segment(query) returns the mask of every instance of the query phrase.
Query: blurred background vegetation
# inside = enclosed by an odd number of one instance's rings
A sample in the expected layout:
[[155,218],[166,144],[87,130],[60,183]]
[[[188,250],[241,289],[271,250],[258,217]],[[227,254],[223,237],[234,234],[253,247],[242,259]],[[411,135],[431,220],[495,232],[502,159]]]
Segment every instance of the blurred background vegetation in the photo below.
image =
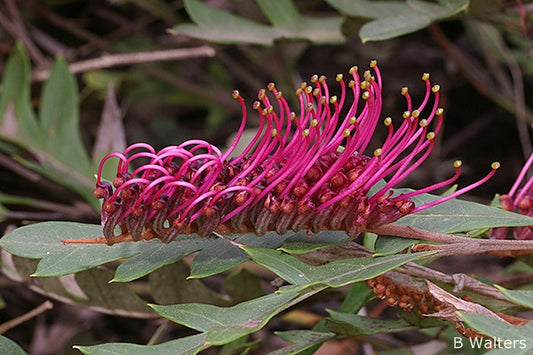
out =
[[[66,220],[99,223],[99,215],[92,194],[92,174],[100,157],[108,150],[120,150],[127,144],[144,141],[158,148],[198,137],[223,147],[240,124],[240,107],[231,97],[232,89],[238,89],[250,108],[258,90],[273,80],[287,94],[316,72],[333,79],[337,72],[345,73],[354,64],[365,70],[370,59],[377,59],[384,79],[384,114],[399,120],[405,104],[399,88],[407,85],[416,102],[423,97],[425,88],[420,75],[429,71],[432,81],[441,85],[442,106],[446,109],[444,130],[430,159],[405,182],[410,187],[425,186],[453,174],[452,161],[463,159],[464,174],[459,183],[463,185],[478,179],[489,170],[490,161],[499,160],[504,168],[471,198],[488,203],[495,193],[506,193],[530,152],[533,96],[532,24],[533,2],[522,0],[441,0],[436,1],[302,0],[190,0],[180,1],[148,0],[25,0],[4,0],[0,2],[0,69],[3,79],[0,95],[0,216],[2,235],[12,227],[40,220]],[[64,306],[57,312],[40,317],[10,331],[9,336],[34,354],[67,353],[75,335],[97,342],[117,340],[146,343],[157,326],[156,322],[116,319]],[[2,315],[3,321],[18,316],[42,301],[40,297],[7,281],[1,291],[7,305]],[[377,132],[376,145],[381,141],[383,132]],[[82,322],[73,328],[72,321]],[[252,117],[248,126],[256,124]],[[296,98],[285,94],[294,103]]]

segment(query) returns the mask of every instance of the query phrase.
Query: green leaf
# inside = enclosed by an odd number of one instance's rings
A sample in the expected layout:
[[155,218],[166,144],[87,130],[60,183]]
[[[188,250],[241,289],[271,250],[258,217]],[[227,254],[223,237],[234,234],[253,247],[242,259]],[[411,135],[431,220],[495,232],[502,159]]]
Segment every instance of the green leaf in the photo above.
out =
[[213,275],[227,270],[249,259],[249,257],[239,248],[223,239],[211,240],[211,243],[203,248],[201,253],[196,255],[191,265],[191,271],[190,278],[201,278]]
[[177,262],[160,268],[153,272],[148,277],[151,291],[150,293],[154,300],[160,304],[170,304],[196,302],[203,303],[221,305],[228,305],[229,301],[207,287],[199,280],[195,279],[191,280],[186,279],[190,271],[189,267],[183,262]]
[[272,45],[274,40],[282,38],[299,39],[306,39],[316,43],[344,43],[344,38],[340,29],[342,18],[338,17],[322,18],[313,18],[301,15],[292,0],[286,0],[272,1],[258,0],[259,6],[273,26],[269,26],[208,6],[197,0],[185,0],[185,9],[195,24],[184,24],[174,27],[174,31],[194,37],[220,43],[241,43],[265,45]]
[[299,233],[287,239],[279,249],[291,254],[301,254],[308,253],[315,250],[331,246],[342,244],[351,241],[344,231],[327,231],[314,234],[310,236],[306,233]]
[[167,244],[156,241],[151,241],[148,243],[141,242],[142,246],[142,250],[138,253],[123,261],[116,269],[115,276],[112,281],[115,282],[128,282],[137,279],[150,273],[159,268],[177,261],[190,254],[200,250],[209,244],[212,240],[196,236],[189,238],[181,238]]
[[533,291],[529,290],[512,290],[506,289],[498,285],[493,285],[497,288],[510,300],[515,303],[523,306],[529,308],[533,308]]
[[28,354],[22,350],[15,342],[10,339],[0,335],[0,353],[2,354],[17,355],[21,355]]
[[399,237],[380,235],[377,239],[375,243],[375,248],[376,254],[373,256],[380,256],[393,255],[398,253],[414,245],[419,241],[416,240],[403,238]]
[[202,333],[155,345],[142,345],[126,343],[112,343],[90,346],[73,346],[80,351],[84,354],[89,355],[150,355],[154,354],[163,355],[191,355],[196,354],[200,351],[208,347],[204,345],[206,340],[206,335]]
[[77,284],[86,296],[86,302],[78,302],[94,309],[109,314],[132,317],[147,318],[153,317],[153,311],[147,306],[145,301],[142,300],[130,289],[128,284],[118,283],[109,283],[112,277],[113,273],[106,270],[96,269],[87,270],[76,274],[75,277]]
[[410,9],[404,2],[396,1],[380,1],[358,0],[326,0],[327,3],[343,14],[354,17],[376,18],[389,17],[393,14],[400,16],[409,14]]
[[248,43],[266,45],[272,44],[275,37],[275,33],[271,27],[257,23],[239,16],[233,15],[225,11],[214,8],[196,0],[185,0],[184,3],[187,12],[196,25],[188,24],[179,25],[173,28],[178,33],[182,33],[193,37],[221,43]]
[[184,304],[164,306],[158,305],[151,305],[152,308],[160,315],[172,321],[186,326],[202,332],[207,332],[206,343],[212,345],[221,345],[230,342],[260,329],[276,314],[289,306],[291,302],[299,299],[308,297],[308,295],[300,296],[294,293],[290,294],[271,294],[249,301],[238,304],[232,307],[224,308],[210,305],[194,303],[195,304]]
[[[478,229],[508,226],[524,226],[533,225],[533,218],[523,215],[488,206],[473,202],[456,199],[453,199],[446,202],[410,215],[406,216],[395,222],[396,224],[407,225],[430,231],[445,233],[451,233],[469,231]],[[416,206],[419,206],[439,198],[438,196],[427,194],[423,194],[412,198]],[[404,189],[397,190],[397,192],[406,192],[412,190]]]
[[239,268],[225,279],[223,286],[224,292],[231,297],[233,303],[238,303],[250,300],[261,296],[265,294],[265,292],[261,286],[261,278],[245,268]]
[[[499,354],[530,354],[533,349],[533,323],[531,322],[521,326],[515,326],[508,323],[486,315],[459,313],[460,318],[462,318],[468,326],[492,338],[475,338],[479,342],[474,344],[481,344],[477,348],[481,347],[487,349],[484,344],[491,344],[496,339],[495,349],[487,353],[492,355]],[[464,346],[471,346],[469,343]]]
[[46,144],[46,150],[55,157],[66,165],[89,176],[93,171],[86,151],[81,139],[79,127],[79,114],[78,109],[77,86],[75,82],[74,77],[70,72],[67,64],[62,58],[58,58],[54,64],[51,71],[50,76],[43,86],[39,116],[41,126],[47,137]]
[[467,9],[469,4],[469,0],[459,0],[439,1],[439,4],[415,0],[408,0],[404,2],[398,1],[342,0],[326,0],[328,3],[339,11],[350,16],[370,18],[374,19],[361,27],[359,34],[363,42],[370,41],[386,40],[419,30],[426,27],[432,22],[455,15],[458,13]]
[[212,239],[192,261],[190,278],[201,278],[213,275],[227,270],[245,261],[249,260],[249,256],[245,252],[230,241],[233,237],[233,242],[237,244],[241,244],[263,248],[278,248],[288,238],[295,235],[293,231],[281,236],[274,232],[268,232],[264,235],[258,236],[254,234],[234,235],[225,235],[226,239],[220,238]]
[[327,328],[339,335],[352,337],[351,336],[398,332],[415,329],[417,329],[402,319],[396,320],[382,320],[354,314],[344,313],[328,310],[331,317],[326,319],[326,324]]
[[60,276],[92,268],[108,262],[130,257],[117,268],[117,272],[113,281],[122,282],[130,281],[145,275],[162,266],[178,261],[186,255],[201,249],[205,245],[211,241],[200,237],[178,239],[168,244],[164,244],[159,241],[118,243],[111,246],[104,244],[63,244],[62,239],[87,239],[102,236],[102,226],[68,222],[44,222],[21,227],[4,236],[0,241],[0,246],[12,254],[27,258],[41,259],[37,269],[33,276],[44,277]]
[[[2,90],[0,98],[0,133],[21,142],[24,146],[32,144],[36,147],[41,147],[43,140],[43,135],[42,135],[31,106],[30,89],[31,73],[30,62],[27,53],[21,44],[17,43],[5,66],[3,73]],[[8,122],[5,120],[13,120]]]
[[294,330],[292,331],[276,332],[277,335],[284,340],[290,342],[294,344],[283,347],[283,348],[269,353],[269,355],[274,355],[295,354],[301,351],[306,350],[316,345],[324,342],[335,337],[335,334],[330,332],[318,332],[307,330]]
[[268,249],[244,247],[244,249],[251,257],[255,262],[267,268],[293,285],[280,288],[278,292],[294,292],[299,291],[311,286],[321,286],[338,287],[375,277],[387,271],[391,270],[408,262],[424,258],[433,253],[402,254],[390,256],[371,258],[355,258],[339,260],[326,264],[318,266],[309,265],[292,256],[279,251]]
[[46,139],[44,149],[45,154],[33,152],[42,158],[43,166],[47,174],[80,194],[84,194],[88,202],[92,191],[94,183],[91,177],[95,171],[80,136],[77,88],[74,77],[70,72],[64,59],[58,58],[52,68],[50,76],[43,86],[39,115],[41,128]]
[[361,308],[366,305],[369,300],[374,297],[373,291],[368,288],[365,282],[358,282],[354,283],[344,298],[342,303],[338,309],[339,312],[348,313],[358,313]]

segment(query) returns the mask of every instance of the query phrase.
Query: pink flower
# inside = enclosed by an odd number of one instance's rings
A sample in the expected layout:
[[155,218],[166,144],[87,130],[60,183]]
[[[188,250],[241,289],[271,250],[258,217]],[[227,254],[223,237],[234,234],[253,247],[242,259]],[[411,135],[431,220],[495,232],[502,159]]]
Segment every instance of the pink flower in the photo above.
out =
[[[282,93],[272,83],[258,92],[258,100],[252,105],[259,115],[259,127],[255,136],[240,155],[230,158],[247,124],[247,106],[237,90],[232,95],[242,106],[243,116],[236,139],[225,153],[207,142],[200,140],[191,140],[176,146],[169,146],[157,152],[149,145],[142,143],[134,144],[121,153],[111,153],[102,160],[98,171],[95,197],[103,198],[102,221],[105,237],[110,245],[115,239],[114,229],[119,224],[123,234],[130,233],[134,240],[159,238],[168,243],[180,234],[194,232],[205,237],[214,231],[227,232],[254,232],[260,235],[272,229],[282,235],[289,230],[298,231],[344,230],[353,238],[361,232],[392,222],[408,214],[417,212],[448,200],[482,184],[493,175],[497,166],[483,179],[450,195],[417,207],[410,198],[443,187],[455,181],[460,174],[461,162],[455,162],[456,174],[449,179],[422,189],[395,196],[391,189],[397,185],[426,159],[434,146],[434,139],[441,128],[443,111],[439,106],[439,85],[431,85],[428,73],[421,76],[427,88],[425,96],[419,105],[414,105],[406,87],[401,90],[407,106],[397,127],[389,116],[383,120],[389,132],[382,145],[369,156],[364,155],[380,120],[382,108],[382,79],[376,61],[371,61],[369,70],[360,77],[356,66],[349,70],[350,80],[346,85],[342,73],[336,76],[341,96],[331,96],[324,76],[312,75],[310,83],[303,83],[296,91],[300,105],[296,112],[292,112]],[[112,186],[101,178],[102,166],[111,156],[119,159],[117,174]]]
[[[521,189],[520,186],[524,180],[529,169],[533,163],[533,153],[523,167],[508,194],[501,195],[500,200],[503,209],[529,216],[533,216],[533,178],[530,178]],[[523,227],[515,227],[513,230],[513,235],[516,240],[533,240],[533,226],[525,226]],[[500,228],[493,228],[490,233],[490,239],[506,239],[508,232],[508,227],[502,227]]]

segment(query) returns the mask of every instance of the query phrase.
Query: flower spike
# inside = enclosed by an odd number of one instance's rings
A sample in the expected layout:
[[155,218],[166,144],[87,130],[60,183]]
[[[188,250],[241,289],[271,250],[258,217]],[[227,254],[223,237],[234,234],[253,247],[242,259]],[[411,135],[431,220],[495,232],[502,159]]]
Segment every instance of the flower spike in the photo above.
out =
[[[450,195],[417,207],[410,198],[443,187],[455,181],[460,176],[461,162],[455,162],[456,172],[453,177],[419,190],[395,196],[392,189],[402,181],[428,157],[434,147],[434,140],[442,125],[443,111],[439,106],[439,86],[431,83],[429,74],[421,75],[427,90],[419,106],[414,102],[405,86],[401,91],[406,103],[405,113],[397,118],[382,118],[382,75],[375,59],[361,76],[357,67],[350,68],[348,85],[343,74],[336,74],[335,81],[340,93],[332,96],[325,76],[312,75],[309,83],[303,82],[296,91],[300,111],[292,112],[284,96],[273,83],[258,91],[257,99],[252,106],[259,118],[258,132],[239,155],[231,157],[247,124],[248,116],[244,100],[236,89],[231,95],[241,106],[243,114],[235,140],[224,153],[210,143],[195,139],[157,151],[145,143],[134,144],[121,153],[111,153],[102,160],[98,170],[95,197],[103,199],[102,224],[106,241],[109,245],[120,239],[114,232],[118,225],[123,235],[130,234],[134,240],[158,238],[168,243],[182,234],[195,233],[205,236],[213,232],[254,232],[260,235],[268,231],[285,233],[289,230],[298,231],[344,230],[351,237],[448,200],[481,185],[494,174],[496,167],[483,179]],[[364,155],[380,121],[387,127],[388,133],[383,143],[370,156]],[[116,176],[112,185],[102,179],[103,165],[111,158],[117,158],[119,162]]]

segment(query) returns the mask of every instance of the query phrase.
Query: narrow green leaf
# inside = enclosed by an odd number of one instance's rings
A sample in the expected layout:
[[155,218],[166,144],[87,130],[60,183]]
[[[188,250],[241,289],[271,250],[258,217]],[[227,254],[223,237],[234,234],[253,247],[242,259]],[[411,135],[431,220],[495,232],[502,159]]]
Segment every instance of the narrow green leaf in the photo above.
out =
[[196,25],[185,24],[174,27],[174,30],[178,33],[182,33],[193,37],[221,43],[250,43],[255,44],[268,45],[272,43],[276,35],[272,28],[209,6],[197,0],[185,0],[184,3],[187,12]]
[[0,353],[2,354],[17,355],[23,355],[28,354],[21,349],[15,342],[10,339],[0,335]]
[[265,45],[271,45],[275,39],[283,38],[296,39],[306,39],[316,43],[341,43],[345,40],[340,29],[342,22],[342,17],[318,18],[313,18],[301,15],[295,6],[292,0],[270,1],[258,1],[259,5],[267,18],[272,22],[274,26],[268,26],[206,5],[196,0],[185,0],[185,7],[189,15],[195,24],[184,24],[174,27],[174,31],[194,37],[220,43],[241,43]]
[[52,68],[49,79],[44,83],[39,114],[40,123],[47,137],[46,146],[46,150],[61,162],[88,177],[94,172],[93,168],[81,139],[79,125],[78,101],[77,94],[78,89],[73,76],[70,72],[67,63],[59,57]]
[[249,259],[246,253],[236,246],[223,239],[214,239],[210,244],[205,246],[199,254],[195,256],[191,265],[191,271],[190,278],[201,278],[213,275],[227,270]]
[[43,86],[39,115],[41,127],[46,139],[43,152],[36,150],[32,152],[38,157],[47,176],[70,188],[80,194],[89,201],[95,200],[91,196],[94,184],[92,177],[96,169],[91,162],[82,141],[80,133],[78,108],[77,87],[73,76],[70,72],[66,63],[63,59],[57,59],[52,69],[50,76]]
[[[418,0],[407,0],[405,4],[394,2],[380,2],[379,7],[376,2],[364,1],[356,1],[359,11],[363,6],[367,8],[365,17],[375,18],[376,19],[367,23],[360,29],[359,35],[363,42],[384,40],[394,38],[406,34],[411,33],[426,27],[434,21],[455,15],[467,9],[469,4],[469,0],[454,0],[443,3],[445,6]],[[334,0],[328,0],[331,2],[337,2]]]
[[206,336],[205,332],[156,345],[149,345],[151,346],[126,343],[112,343],[90,346],[84,346],[76,345],[75,348],[79,350],[84,354],[89,355],[151,355],[155,354],[162,355],[193,355],[209,346],[205,346]]
[[[69,239],[73,238],[86,239],[97,237],[102,235],[102,227],[98,225],[67,222],[43,222],[25,226],[18,228],[7,234],[0,239],[0,246],[12,254],[23,257],[30,258],[42,258],[49,254],[57,251],[61,246],[65,246],[62,242],[63,239]],[[72,244],[72,248],[81,246]]]
[[[522,226],[533,225],[533,218],[523,215],[488,206],[473,202],[455,199],[449,201],[411,215],[406,216],[395,222],[396,224],[413,226],[421,229],[443,233],[451,233],[469,231],[478,229],[508,226]],[[438,196],[428,194],[424,194],[412,198],[414,203],[419,206],[439,198]],[[399,192],[411,191],[407,189],[396,190]]]
[[314,234],[310,236],[305,231],[304,233],[300,232],[287,239],[279,249],[291,254],[302,254],[326,247],[342,244],[351,241],[344,231],[326,231]]
[[113,274],[106,270],[96,268],[78,273],[75,276],[77,283],[87,298],[86,302],[79,302],[93,309],[109,314],[121,316],[145,318],[149,318],[154,316],[153,312],[146,304],[146,302],[142,300],[130,289],[128,284],[118,283],[109,283]]
[[376,254],[373,256],[383,256],[396,254],[414,245],[419,241],[416,240],[403,238],[399,237],[380,235],[377,239],[375,243],[375,248]]
[[220,345],[228,343],[245,335],[256,331],[263,327],[274,315],[287,307],[290,303],[298,297],[298,294],[270,294],[250,301],[237,304],[236,306],[224,308],[210,305],[194,303],[195,304],[184,304],[164,306],[158,305],[151,305],[155,312],[164,317],[172,321],[203,332],[207,332],[206,344],[215,345]]
[[402,319],[396,320],[384,320],[372,318],[355,314],[344,313],[328,310],[331,317],[326,319],[326,327],[337,334],[344,336],[351,336],[398,332],[414,329],[417,329]]
[[229,301],[207,287],[198,279],[190,280],[186,279],[190,271],[189,267],[183,262],[177,262],[160,268],[151,273],[148,278],[151,291],[150,293],[153,299],[160,304],[173,304],[194,302],[219,305],[228,305]]
[[230,242],[231,238],[236,244],[240,244],[263,248],[276,248],[283,244],[286,239],[296,234],[291,231],[282,236],[274,232],[269,232],[264,235],[260,236],[251,233],[240,235],[225,235],[226,239],[220,238],[210,239],[208,244],[196,255],[191,266],[191,273],[190,278],[200,278],[210,276],[227,270],[245,261],[249,260],[249,256],[241,249]]
[[422,15],[417,16],[407,15],[401,15],[397,16],[380,18],[367,23],[360,28],[359,35],[363,43],[370,41],[380,41],[394,38],[417,31],[426,27],[431,23],[430,19]]
[[[41,147],[43,138],[40,128],[37,123],[31,104],[30,91],[31,71],[29,58],[26,51],[20,43],[17,43],[4,68],[2,86],[2,92],[0,96],[0,133],[18,141],[25,146],[30,145],[37,147]],[[14,120],[10,122],[6,122],[7,119]],[[10,117],[8,114],[15,115]]]
[[396,1],[380,1],[358,0],[326,0],[327,3],[343,14],[355,17],[377,18],[390,17],[394,14],[400,16],[409,14],[411,10],[404,2]]
[[143,243],[142,251],[123,261],[116,269],[115,276],[112,281],[115,282],[128,282],[144,276],[161,267],[175,262],[190,254],[200,250],[212,241],[197,236],[192,238],[181,238],[167,244],[156,241],[152,241],[148,243]]
[[531,322],[521,326],[515,326],[489,316],[480,314],[473,314],[459,313],[459,315],[465,322],[468,326],[492,338],[473,338],[478,341],[464,345],[477,348],[488,349],[493,346],[489,346],[494,343],[494,349],[488,353],[492,355],[499,354],[511,354],[515,355],[522,354],[530,354],[533,350],[533,323]]
[[261,286],[262,279],[259,276],[244,268],[239,268],[225,279],[223,286],[224,292],[231,297],[233,303],[238,303],[250,300],[264,295],[266,293]]
[[286,346],[273,352],[269,353],[269,355],[273,355],[296,354],[304,350],[306,350],[314,346],[315,346],[335,337],[335,334],[330,332],[318,332],[307,330],[294,330],[292,331],[276,332],[277,335],[284,340],[295,344]]
[[493,285],[497,288],[507,297],[513,302],[528,308],[533,308],[533,290],[510,290],[502,287],[498,285]]
[[339,260],[324,265],[316,266],[309,265],[292,256],[275,250],[245,247],[244,249],[251,257],[255,262],[267,268],[293,285],[280,288],[278,292],[294,292],[299,291],[311,286],[324,285],[332,287],[338,287],[375,277],[387,271],[391,270],[408,262],[420,259],[430,255],[433,253],[402,254],[390,256],[371,258],[355,258]]
[[304,24],[302,15],[299,13],[292,0],[279,0],[275,1],[265,0],[257,0],[257,2],[265,16],[273,25],[279,29],[289,33],[299,31]]
[[374,295],[373,291],[368,288],[365,282],[358,282],[354,283],[344,298],[343,303],[338,307],[338,312],[347,313],[351,313],[355,314],[359,312],[359,311]]

